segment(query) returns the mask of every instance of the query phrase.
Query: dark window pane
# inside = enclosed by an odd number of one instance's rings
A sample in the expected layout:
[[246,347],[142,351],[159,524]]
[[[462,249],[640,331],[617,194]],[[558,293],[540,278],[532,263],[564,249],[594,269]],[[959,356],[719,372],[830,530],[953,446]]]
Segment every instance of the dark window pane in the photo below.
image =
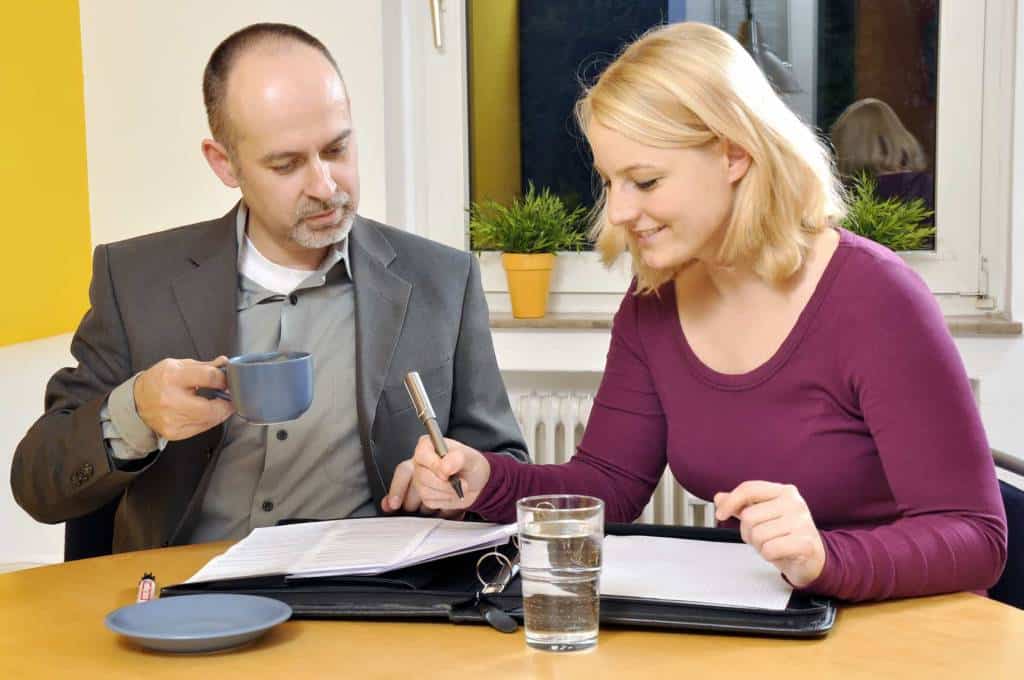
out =
[[[939,0],[519,0],[517,39],[518,91],[506,94],[518,104],[519,164],[471,148],[471,163],[487,162],[494,171],[518,175],[505,185],[549,187],[570,205],[592,206],[597,187],[587,146],[573,119],[573,106],[581,91],[581,83],[590,83],[624,46],[650,28],[668,21],[693,20],[713,23],[734,36],[755,54],[759,64],[796,113],[826,134],[832,133],[845,181],[852,185],[854,175],[866,170],[877,183],[877,196],[908,201],[920,198],[927,210],[934,210],[934,174]],[[470,35],[471,70],[482,45],[492,48],[511,28],[476,23]],[[470,13],[480,4],[514,0],[470,0]],[[474,125],[500,125],[507,121],[474,119]],[[935,240],[930,238],[922,246],[932,249]],[[512,196],[486,196],[506,200]],[[923,226],[934,224],[930,216]]]
[[591,82],[625,45],[653,26],[665,22],[668,3],[664,0],[637,1],[633,0],[520,0],[520,92],[522,183],[524,192],[528,182],[549,187],[569,205],[593,205],[595,186],[589,151],[573,117],[573,107],[581,92],[580,81]]

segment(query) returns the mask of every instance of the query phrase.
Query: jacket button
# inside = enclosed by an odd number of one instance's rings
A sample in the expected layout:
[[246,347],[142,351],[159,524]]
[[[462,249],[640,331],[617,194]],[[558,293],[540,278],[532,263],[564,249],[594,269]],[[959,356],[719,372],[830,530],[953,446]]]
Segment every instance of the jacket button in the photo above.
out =
[[289,295],[289,301],[292,306],[297,305],[298,300],[298,296],[293,293]]
[[288,434],[286,430],[282,429],[279,429],[276,434],[276,438],[280,441],[284,441],[288,438]]
[[264,500],[261,507],[264,512],[271,512],[274,508],[274,503],[269,500]]
[[90,479],[94,472],[94,468],[91,463],[86,462],[82,465],[69,476],[73,487],[80,487],[89,479]]

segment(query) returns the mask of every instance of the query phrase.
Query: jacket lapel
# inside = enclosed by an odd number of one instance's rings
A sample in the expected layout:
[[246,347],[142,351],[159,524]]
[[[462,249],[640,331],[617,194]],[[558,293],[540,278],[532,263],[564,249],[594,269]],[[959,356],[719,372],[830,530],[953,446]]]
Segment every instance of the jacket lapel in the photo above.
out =
[[209,361],[220,355],[230,356],[235,353],[237,333],[237,260],[236,207],[215,223],[196,244],[188,258],[189,270],[171,282],[175,297],[186,327],[195,347],[196,358]]
[[367,466],[375,498],[380,498],[386,490],[374,455],[371,436],[375,417],[385,382],[404,322],[412,288],[411,283],[387,269],[396,256],[392,246],[374,225],[357,216],[350,235],[350,262],[355,293],[356,313],[357,408],[364,451],[368,455]]

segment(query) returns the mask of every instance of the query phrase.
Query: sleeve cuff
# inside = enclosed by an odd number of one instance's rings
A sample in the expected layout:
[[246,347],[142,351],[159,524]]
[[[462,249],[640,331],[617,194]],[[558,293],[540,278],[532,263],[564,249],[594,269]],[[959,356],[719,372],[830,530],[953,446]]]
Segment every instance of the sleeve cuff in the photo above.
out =
[[524,464],[508,455],[490,452],[482,452],[490,464],[491,468],[491,474],[476,500],[467,510],[478,514],[488,521],[497,522],[514,522],[516,517],[515,499],[505,498],[508,494],[509,478],[508,465]]
[[827,532],[821,532],[822,541],[825,549],[825,562],[821,572],[816,579],[797,590],[811,594],[829,597],[838,597],[842,579],[841,566]]
[[100,414],[104,438],[108,440],[113,457],[122,460],[138,460],[144,458],[154,451],[163,450],[167,443],[166,439],[157,436],[142,420],[138,414],[134,399],[134,385],[139,373],[112,390]]

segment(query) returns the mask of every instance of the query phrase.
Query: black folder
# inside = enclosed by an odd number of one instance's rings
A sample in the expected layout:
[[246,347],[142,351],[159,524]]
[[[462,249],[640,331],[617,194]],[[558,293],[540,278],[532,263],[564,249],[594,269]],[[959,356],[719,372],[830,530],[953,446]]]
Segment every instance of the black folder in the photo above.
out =
[[[260,595],[277,599],[291,605],[294,618],[448,621],[456,623],[490,623],[501,630],[502,612],[521,622],[523,618],[521,584],[516,576],[501,593],[482,595],[476,564],[481,555],[494,549],[485,549],[376,575],[287,579],[284,575],[175,585],[161,589],[161,597],[214,592]],[[601,596],[600,625],[689,630],[721,633],[789,637],[818,637],[826,635],[835,622],[836,608],[832,600],[794,592],[785,610],[756,609]],[[606,534],[658,536],[721,542],[741,542],[737,530],[637,524],[611,524],[606,527]],[[511,557],[515,549],[509,544],[498,549]]]

